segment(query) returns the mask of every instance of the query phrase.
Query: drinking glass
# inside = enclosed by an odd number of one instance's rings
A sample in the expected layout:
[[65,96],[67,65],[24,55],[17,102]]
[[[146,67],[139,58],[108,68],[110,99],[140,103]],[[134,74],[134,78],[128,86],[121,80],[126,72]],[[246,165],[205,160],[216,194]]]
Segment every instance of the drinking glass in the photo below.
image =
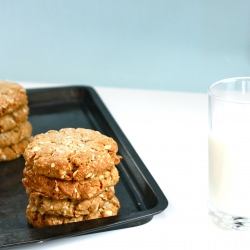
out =
[[209,134],[208,138],[209,152],[209,199],[208,203],[209,213],[213,221],[219,226],[226,229],[245,230],[250,228],[250,77],[240,77],[236,78],[225,79],[214,83],[209,87],[208,95],[209,99]]

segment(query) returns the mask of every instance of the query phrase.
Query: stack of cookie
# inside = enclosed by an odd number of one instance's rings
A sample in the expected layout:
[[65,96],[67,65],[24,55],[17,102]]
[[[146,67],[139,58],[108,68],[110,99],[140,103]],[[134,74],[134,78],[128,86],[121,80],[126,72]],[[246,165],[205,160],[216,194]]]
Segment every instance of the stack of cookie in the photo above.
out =
[[20,85],[16,83],[5,81],[0,81],[0,161],[8,161],[13,160],[17,158],[23,154],[24,150],[30,141],[32,132],[32,127],[28,119],[29,112],[28,101],[27,95],[25,89]]
[[121,156],[117,155],[118,148],[117,144],[113,139],[93,130],[80,128],[65,128],[58,131],[51,130],[43,134],[37,134],[24,152],[25,163],[23,183],[29,196],[29,203],[26,210],[27,219],[34,227],[40,227],[63,224],[117,215],[120,205],[118,198],[115,195],[115,186],[119,180],[119,174],[116,165],[120,162]]

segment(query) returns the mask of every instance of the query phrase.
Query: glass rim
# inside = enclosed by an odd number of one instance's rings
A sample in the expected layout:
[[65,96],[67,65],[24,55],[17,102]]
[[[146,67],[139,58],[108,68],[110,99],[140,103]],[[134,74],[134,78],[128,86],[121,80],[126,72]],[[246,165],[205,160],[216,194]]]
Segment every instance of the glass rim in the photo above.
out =
[[[229,102],[239,103],[246,104],[250,104],[250,99],[248,100],[230,100],[226,97],[224,97],[215,93],[213,93],[212,89],[216,86],[220,84],[231,83],[236,83],[238,81],[246,80],[250,82],[250,76],[245,76],[243,77],[237,77],[227,78],[220,80],[217,81],[211,84],[208,88],[208,94],[209,96],[217,99],[222,101]],[[250,94],[250,91],[249,92]]]

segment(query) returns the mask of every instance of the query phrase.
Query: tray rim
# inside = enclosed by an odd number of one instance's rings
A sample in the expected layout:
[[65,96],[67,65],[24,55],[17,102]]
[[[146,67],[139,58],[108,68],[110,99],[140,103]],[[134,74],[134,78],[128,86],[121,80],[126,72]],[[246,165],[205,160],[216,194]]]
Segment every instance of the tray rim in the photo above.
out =
[[[94,87],[86,85],[68,85],[66,86],[58,86],[31,88],[26,89],[28,95],[34,93],[44,92],[48,91],[65,90],[70,90],[84,89],[88,91],[96,104],[102,113],[104,113],[114,132],[121,142],[125,145],[124,147],[129,155],[133,155],[130,157],[140,166],[140,170],[143,175],[147,181],[151,186],[155,186],[153,190],[158,200],[157,204],[152,208],[146,210],[134,212],[136,216],[132,218],[134,219],[128,218],[132,216],[125,215],[119,216],[123,219],[120,221],[116,221],[118,217],[110,217],[101,219],[101,225],[97,228],[91,228],[92,221],[79,222],[75,223],[70,223],[79,226],[83,225],[83,227],[88,226],[89,228],[83,231],[75,232],[73,231],[64,235],[54,235],[48,238],[44,237],[43,238],[31,239],[30,241],[20,242],[10,242],[8,245],[0,243],[0,248],[11,247],[29,244],[30,243],[43,242],[59,238],[63,236],[68,237],[90,234],[91,233],[96,233],[106,231],[132,227],[138,225],[134,225],[134,223],[139,221],[144,223],[138,224],[142,225],[152,220],[154,216],[164,211],[168,206],[168,201],[165,195],[139,156],[113,116],[105,104],[100,96],[94,88]],[[16,238],[15,236],[21,233],[30,232],[31,229],[34,234],[42,232],[41,231],[45,230],[40,228],[31,228],[29,229],[25,228],[23,229],[15,230],[1,234],[0,235],[0,239],[6,235],[12,235],[12,238]],[[60,225],[55,227],[61,228],[65,227],[70,224]],[[54,227],[46,227],[47,230],[52,231]]]

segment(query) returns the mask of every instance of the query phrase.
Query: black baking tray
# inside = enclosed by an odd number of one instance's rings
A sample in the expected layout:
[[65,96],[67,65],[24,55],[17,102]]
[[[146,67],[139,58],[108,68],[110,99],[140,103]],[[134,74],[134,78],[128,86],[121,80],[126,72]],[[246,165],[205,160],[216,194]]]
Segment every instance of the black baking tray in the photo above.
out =
[[29,119],[33,127],[33,135],[45,132],[52,129],[58,130],[62,128],[69,127],[75,128],[82,127],[97,130],[106,135],[114,138],[117,142],[119,146],[119,154],[123,157],[120,163],[117,167],[121,178],[115,188],[116,194],[121,204],[120,212],[117,216],[112,217],[43,228],[34,228],[28,224],[25,213],[26,207],[28,203],[28,196],[21,181],[23,176],[22,172],[24,167],[24,159],[21,157],[13,161],[0,163],[0,248],[8,247],[50,240],[70,236],[75,236],[142,225],[150,221],[156,214],[160,213],[168,207],[168,201],[164,194],[114,119],[95,90],[91,87],[87,86],[73,86],[69,87],[61,87],[41,89],[27,89],[30,112]]

